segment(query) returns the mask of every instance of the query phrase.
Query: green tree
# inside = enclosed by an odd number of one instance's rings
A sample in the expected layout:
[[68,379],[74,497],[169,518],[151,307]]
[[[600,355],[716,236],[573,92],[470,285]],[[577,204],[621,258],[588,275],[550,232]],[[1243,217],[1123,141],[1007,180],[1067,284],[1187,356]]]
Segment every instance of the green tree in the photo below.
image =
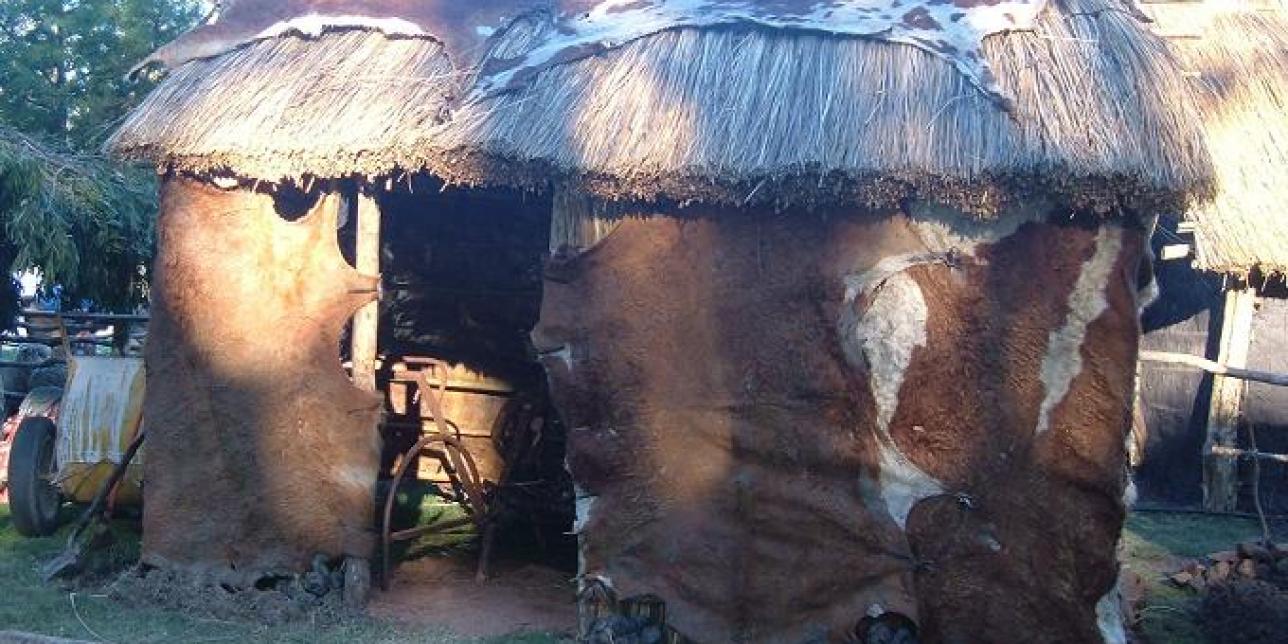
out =
[[159,77],[124,78],[131,66],[196,23],[204,11],[200,0],[0,0],[0,233],[0,326],[7,326],[15,301],[7,270],[39,269],[48,284],[60,284],[71,302],[87,297],[105,306],[120,308],[140,300],[142,281],[139,269],[151,262],[155,208],[155,178],[151,172],[116,164],[96,153],[100,143]]
[[[0,239],[0,265],[11,265],[15,270],[40,269],[47,283],[62,285],[67,298],[74,302],[85,296],[111,308],[121,308],[142,300],[144,284],[139,268],[149,263],[153,250],[154,184],[150,172],[117,164],[96,155],[55,149],[0,125],[0,219],[5,234]],[[12,289],[0,288],[0,315],[11,314],[15,300]]]
[[130,81],[124,77],[131,66],[158,47],[176,37],[200,20],[202,10],[197,0],[5,0],[0,3],[0,120],[25,132],[49,138],[76,149],[87,150],[101,141],[122,116],[152,87],[153,77]]

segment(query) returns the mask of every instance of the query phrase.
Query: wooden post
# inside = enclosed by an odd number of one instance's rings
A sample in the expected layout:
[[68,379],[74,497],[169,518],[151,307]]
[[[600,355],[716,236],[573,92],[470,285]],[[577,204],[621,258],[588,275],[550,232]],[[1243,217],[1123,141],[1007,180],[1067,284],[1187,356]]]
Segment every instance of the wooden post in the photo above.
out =
[[[1242,379],[1217,374],[1214,378],[1204,451],[1204,473],[1203,488],[1205,509],[1220,512],[1235,511],[1238,491],[1237,460],[1227,451],[1236,447],[1237,429],[1246,384]],[[1227,290],[1222,326],[1218,363],[1232,368],[1241,369],[1246,367],[1251,337],[1256,298],[1255,288],[1246,286]]]
[[[368,391],[377,391],[376,368],[378,352],[378,322],[379,300],[367,304],[355,314],[352,325],[351,342],[352,378],[355,386]],[[381,275],[381,215],[379,207],[373,196],[361,192],[357,194],[355,268],[364,275]],[[371,572],[370,563],[366,558],[351,557],[346,560],[344,568],[345,581],[342,598],[345,605],[355,610],[366,605],[371,590]]]
[[[378,302],[372,302],[360,310],[354,317],[351,341],[352,376],[355,386],[370,391],[376,391],[376,365],[378,346]],[[357,203],[355,264],[358,271],[365,275],[380,275],[381,215],[378,204],[372,196],[359,193]]]

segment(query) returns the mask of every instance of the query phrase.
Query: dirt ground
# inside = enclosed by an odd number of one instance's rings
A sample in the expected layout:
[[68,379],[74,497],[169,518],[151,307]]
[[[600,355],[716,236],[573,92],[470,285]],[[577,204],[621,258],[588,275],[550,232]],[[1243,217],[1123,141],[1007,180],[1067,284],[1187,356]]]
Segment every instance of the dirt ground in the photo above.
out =
[[472,556],[462,554],[444,557],[428,557],[404,563],[397,569],[389,592],[376,592],[368,612],[372,618],[428,626],[442,626],[467,637],[488,638],[523,632],[539,632],[572,636],[576,626],[576,608],[572,574],[537,564],[513,560],[496,562],[489,580],[482,582],[475,581],[475,562]]
[[[66,534],[40,540],[18,537],[9,524],[7,507],[0,505],[0,631],[21,631],[74,639],[122,642],[254,641],[311,644],[422,642],[440,643],[479,642],[490,644],[553,644],[567,642],[575,623],[572,575],[567,566],[558,570],[502,558],[496,564],[492,580],[479,585],[473,579],[474,559],[466,549],[449,558],[421,556],[399,566],[388,594],[377,591],[367,614],[331,623],[309,619],[276,624],[246,619],[228,619],[168,609],[161,603],[112,599],[109,586],[44,584],[39,578],[39,566],[61,550]],[[1148,589],[1133,640],[1143,644],[1196,644],[1237,641],[1242,632],[1234,628],[1210,629],[1210,610],[1232,615],[1230,607],[1203,606],[1203,595],[1168,584],[1168,577],[1189,561],[1256,536],[1260,529],[1252,519],[1155,512],[1134,514],[1128,521],[1123,552],[1125,564],[1142,577]],[[138,558],[137,522],[121,521],[116,528],[119,539],[109,556],[126,569]],[[1273,526],[1280,541],[1288,544],[1288,522]]]

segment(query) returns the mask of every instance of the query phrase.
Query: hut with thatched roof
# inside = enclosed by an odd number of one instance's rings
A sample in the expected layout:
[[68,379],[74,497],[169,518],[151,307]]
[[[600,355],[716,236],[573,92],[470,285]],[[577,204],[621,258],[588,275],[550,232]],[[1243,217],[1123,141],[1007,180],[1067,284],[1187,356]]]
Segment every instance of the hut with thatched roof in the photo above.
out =
[[[172,73],[112,139],[117,153],[154,162],[166,173],[148,376],[149,460],[144,558],[245,586],[274,571],[300,570],[315,553],[359,560],[370,553],[380,400],[349,385],[333,354],[347,316],[376,297],[376,213],[384,214],[386,248],[445,218],[461,229],[509,229],[514,247],[548,246],[527,366],[541,365],[567,436],[567,462],[575,486],[584,636],[651,627],[635,603],[664,604],[666,627],[698,641],[880,640],[899,631],[930,641],[1119,641],[1116,552],[1127,484],[1124,440],[1131,408],[1146,227],[1157,213],[1182,209],[1209,191],[1210,163],[1172,53],[1137,17],[1104,0],[1031,3],[653,1],[440,3],[239,0],[218,18],[155,55]],[[346,193],[357,204],[357,270],[344,263],[331,238],[342,210],[322,197],[312,214],[287,222],[299,193]],[[353,377],[372,385],[372,319],[354,319]],[[211,518],[207,500],[261,489],[266,501]],[[515,345],[493,342],[498,363],[523,363]],[[451,201],[418,188],[460,185]],[[461,291],[480,287],[464,270],[453,277]]]
[[[1288,327],[1284,274],[1288,269],[1288,216],[1280,193],[1288,181],[1288,15],[1279,3],[1254,2],[1238,4],[1198,2],[1145,4],[1156,32],[1171,44],[1192,87],[1217,176],[1217,193],[1180,214],[1165,243],[1161,243],[1163,286],[1161,301],[1146,316],[1146,349],[1203,356],[1220,364],[1288,374],[1288,355],[1278,346]],[[1198,502],[1213,510],[1251,509],[1250,485],[1239,486],[1252,476],[1256,428],[1288,426],[1288,392],[1270,385],[1204,374],[1184,364],[1148,362],[1142,367],[1145,439],[1141,477],[1146,496],[1165,501]],[[1283,469],[1272,465],[1261,490],[1268,504],[1281,509],[1288,500]],[[1262,452],[1288,452],[1279,432],[1260,432]]]

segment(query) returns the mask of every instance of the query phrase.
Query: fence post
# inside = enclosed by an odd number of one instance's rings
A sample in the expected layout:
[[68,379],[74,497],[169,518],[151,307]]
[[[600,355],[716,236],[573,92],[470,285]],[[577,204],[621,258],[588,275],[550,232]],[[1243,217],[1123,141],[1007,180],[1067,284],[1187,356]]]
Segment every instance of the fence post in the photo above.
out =
[[[354,317],[351,338],[352,377],[355,385],[365,390],[376,391],[377,332],[379,303],[373,301],[358,311]],[[364,275],[380,275],[381,212],[373,196],[359,192],[357,197],[356,220],[356,239],[355,268]]]
[[[1203,453],[1204,459],[1203,494],[1205,510],[1222,512],[1235,511],[1238,489],[1237,459],[1225,450],[1237,447],[1237,430],[1246,384],[1243,379],[1215,374]],[[1246,368],[1251,337],[1257,292],[1252,286],[1245,286],[1227,289],[1222,326],[1218,362],[1229,367]]]

